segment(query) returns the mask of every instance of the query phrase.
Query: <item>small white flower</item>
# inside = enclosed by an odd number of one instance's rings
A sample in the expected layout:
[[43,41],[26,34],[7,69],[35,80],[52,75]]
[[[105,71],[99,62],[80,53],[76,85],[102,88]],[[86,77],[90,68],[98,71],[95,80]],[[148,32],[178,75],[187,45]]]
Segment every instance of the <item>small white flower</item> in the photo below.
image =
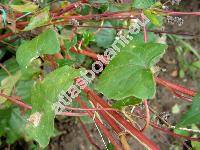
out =
[[167,16],[167,22],[170,24],[174,24],[174,18],[171,16]]
[[184,22],[185,21],[181,18],[180,17],[177,21],[178,26],[182,26]]

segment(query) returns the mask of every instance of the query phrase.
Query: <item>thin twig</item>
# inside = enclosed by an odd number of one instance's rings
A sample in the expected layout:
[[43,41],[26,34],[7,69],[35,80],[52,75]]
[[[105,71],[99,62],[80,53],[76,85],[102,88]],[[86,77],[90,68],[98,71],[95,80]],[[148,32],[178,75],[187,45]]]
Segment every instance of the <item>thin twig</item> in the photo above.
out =
[[146,114],[146,118],[145,116],[146,123],[144,127],[141,131],[143,132],[144,130],[148,128],[150,121],[150,113],[148,104],[147,100],[144,100],[143,102],[145,106]]
[[150,125],[155,128],[163,132],[172,136],[176,138],[184,138],[189,140],[194,141],[200,142],[200,138],[194,138],[182,135],[178,134],[175,133],[170,131],[170,130],[165,129],[158,126],[152,122],[150,122]]
[[4,65],[0,63],[0,67],[10,76],[12,76],[12,74],[8,71]]
[[63,113],[59,113],[58,115],[71,116],[79,117],[84,116],[88,116],[88,114],[84,112],[80,113],[66,112],[61,112]]
[[2,93],[0,93],[0,97],[1,96],[7,99],[14,104],[15,104],[23,108],[25,108],[31,110],[32,108],[32,106],[28,106],[30,105],[24,103],[24,102],[18,100],[10,96],[8,96]]
[[119,111],[119,110],[112,108],[86,108],[88,109],[81,108],[77,108],[66,106],[64,107],[67,109],[73,110],[86,111]]

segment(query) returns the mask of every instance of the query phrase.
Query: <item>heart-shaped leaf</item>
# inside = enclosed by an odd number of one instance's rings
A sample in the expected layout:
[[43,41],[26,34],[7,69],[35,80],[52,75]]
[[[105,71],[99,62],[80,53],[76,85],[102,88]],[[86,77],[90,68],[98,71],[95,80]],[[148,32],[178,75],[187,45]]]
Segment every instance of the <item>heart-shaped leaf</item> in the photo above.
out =
[[72,68],[68,66],[64,66],[47,75],[43,81],[39,82],[33,87],[31,96],[31,100],[32,110],[31,115],[27,124],[27,132],[31,138],[35,140],[39,143],[41,147],[44,147],[48,145],[51,136],[55,135],[54,124],[55,113],[54,106],[54,102],[55,104],[58,100],[57,96],[58,97],[62,90],[63,91],[67,91],[69,87],[73,84],[75,78],[79,76],[80,76],[80,71]]
[[165,45],[156,43],[147,43],[139,44],[135,46],[131,41],[126,47],[122,48],[120,53],[113,59],[105,69],[98,80],[95,88],[109,98],[118,100],[127,98],[128,97],[133,96],[137,98],[144,99],[148,99],[153,97],[155,93],[155,84],[152,73],[151,68],[163,55],[166,47]]

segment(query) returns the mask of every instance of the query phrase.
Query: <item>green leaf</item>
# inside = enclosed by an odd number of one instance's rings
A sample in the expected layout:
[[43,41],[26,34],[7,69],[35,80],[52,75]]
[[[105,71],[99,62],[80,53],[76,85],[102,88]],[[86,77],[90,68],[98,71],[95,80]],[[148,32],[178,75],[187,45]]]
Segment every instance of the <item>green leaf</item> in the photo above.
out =
[[9,120],[9,128],[10,128],[8,133],[7,134],[8,140],[7,138],[7,143],[11,144],[13,143],[21,137],[25,136],[26,134],[25,126],[26,124],[27,114],[26,116],[22,116],[21,113],[18,108],[12,110],[11,118]]
[[189,136],[190,135],[188,131],[186,131],[178,129],[174,129],[174,131],[177,135],[178,134],[186,136]]
[[134,0],[134,1],[132,5],[134,8],[141,9],[145,9],[151,7],[155,2],[155,0]]
[[17,61],[19,64],[21,68],[26,68],[30,65],[33,60],[44,54],[54,54],[58,52],[59,52],[60,48],[59,41],[56,35],[56,33],[55,31],[50,29],[42,33],[38,36],[30,41],[27,41],[20,45],[20,46],[17,50],[16,57]]
[[19,80],[16,86],[16,95],[21,97],[23,101],[24,100],[26,101],[29,100],[31,97],[31,90],[34,83],[34,80]]
[[0,108],[0,136],[3,136],[5,133],[6,128],[8,125],[8,121],[11,115],[11,109],[10,108],[8,109],[3,109],[1,110]]
[[76,45],[78,40],[77,41],[77,36],[74,36],[72,40],[70,41],[69,39],[65,39],[64,41],[64,45],[68,53],[70,52],[70,48],[71,48]]
[[[113,42],[115,38],[116,32],[114,29],[110,29],[107,28],[103,29],[96,34],[95,35],[95,39],[97,43],[97,46],[105,48],[108,48]],[[110,22],[106,22],[105,21],[104,26],[112,26]]]
[[11,144],[15,142],[16,140],[25,135],[25,130],[26,116],[22,116],[20,113],[19,109],[17,108],[11,109],[13,108],[6,108],[8,109],[4,109],[0,110],[0,136],[6,136],[7,138],[6,140],[8,144]]
[[22,75],[22,79],[26,80],[33,79],[31,78],[35,75],[39,75],[41,70],[41,68],[40,67],[42,63],[40,59],[34,59],[30,64],[29,66],[25,68],[21,68]]
[[25,27],[24,31],[32,30],[33,29],[37,27],[39,27],[46,24],[49,20],[50,19],[49,8],[47,7],[43,9],[40,13],[35,16],[34,16],[31,18],[29,23],[28,26]]
[[111,106],[114,108],[116,108],[121,110],[124,106],[135,105],[140,104],[142,100],[140,99],[138,99],[134,97],[130,97],[126,98],[122,100],[120,100],[116,102]]
[[90,7],[88,5],[84,5],[80,8],[76,8],[78,9],[76,10],[78,14],[83,15],[88,15],[90,11]]
[[95,88],[109,98],[118,100],[127,98],[128,97],[133,96],[140,99],[147,99],[152,98],[155,94],[155,84],[151,70],[152,66],[159,61],[159,60],[163,55],[165,51],[166,45],[155,43],[150,43],[134,45],[133,41],[128,44],[128,45],[121,49],[120,53],[113,59],[105,69],[98,80]]
[[[1,81],[1,85],[0,89],[2,92],[3,93],[6,95],[10,96],[11,93],[13,88],[19,79],[21,75],[21,73],[19,70],[15,75],[9,76],[4,79]],[[3,97],[0,96],[0,104],[4,103],[7,99]]]
[[29,123],[27,125],[27,129],[30,137],[37,141],[40,145],[42,147],[44,147],[48,145],[50,138],[50,137],[54,135],[54,117],[55,119],[54,103],[58,101],[58,99],[57,98],[62,90],[67,91],[69,87],[73,84],[75,78],[79,76],[80,76],[79,70],[74,69],[68,66],[64,66],[64,67],[59,68],[56,70],[47,75],[43,81],[39,82],[33,87],[31,96],[32,110],[31,115],[29,119]]
[[[192,147],[193,150],[199,150],[200,148],[200,142],[195,141],[191,141]],[[199,128],[194,124],[192,124],[192,130],[199,130]],[[191,137],[195,138],[198,138],[198,134],[196,134]]]
[[72,66],[75,62],[76,61],[65,59],[56,59],[56,63],[60,66],[58,67],[66,66],[64,65]]
[[145,10],[144,13],[146,16],[147,17],[150,19],[151,23],[152,23],[157,26],[160,27],[161,27],[163,23],[162,18],[162,17],[157,14],[153,11],[148,9],[149,10]]
[[[11,59],[6,60],[3,64],[4,67],[12,74],[16,73],[19,69],[19,67],[17,63],[15,58],[11,58]],[[8,74],[5,70],[1,68],[0,71],[0,80],[1,82],[4,78],[8,76]]]
[[71,41],[67,39],[65,40],[64,41],[64,45],[66,49],[66,53],[70,55],[71,59],[69,60],[65,60],[65,63],[68,63],[68,65],[72,65],[72,64],[81,62],[82,63],[84,61],[85,57],[84,55],[79,55],[75,53],[71,52],[71,51],[70,49],[76,45],[78,41],[77,36],[74,36],[72,40]]
[[[194,150],[199,150],[200,148],[200,142],[192,141],[191,140],[192,148]],[[197,138],[197,137],[196,136],[196,138]]]
[[10,7],[16,11],[21,12],[33,12],[37,10],[38,8],[38,6],[31,2],[28,2],[28,3],[21,5],[10,5]]
[[126,11],[130,10],[132,6],[131,7],[130,3],[126,3],[120,4],[122,3],[117,3],[114,5],[111,3],[109,3],[109,9],[108,7],[109,11],[113,12],[122,11]]
[[95,40],[94,36],[92,32],[87,31],[83,33],[83,42],[84,46],[88,46],[89,43],[93,41],[95,41]]
[[191,109],[188,110],[186,114],[185,113],[181,119],[180,123],[177,124],[177,127],[179,127],[191,125],[196,123],[200,123],[200,116],[199,118],[200,114],[200,93],[198,93],[193,99]]
[[6,51],[1,50],[0,53],[0,58],[1,60],[4,56],[6,52]]
[[[144,37],[143,33],[139,33],[137,34],[132,36],[133,38],[134,43],[139,44],[144,44],[145,42],[144,41]],[[155,42],[156,43],[158,38],[160,37],[155,34],[150,32],[149,31],[147,35],[148,39],[148,42]]]

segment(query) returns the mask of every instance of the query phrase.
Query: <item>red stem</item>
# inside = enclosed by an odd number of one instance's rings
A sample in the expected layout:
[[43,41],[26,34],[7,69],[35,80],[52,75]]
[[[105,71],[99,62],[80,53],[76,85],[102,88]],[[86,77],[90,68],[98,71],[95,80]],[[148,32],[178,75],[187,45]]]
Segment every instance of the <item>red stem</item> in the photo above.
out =
[[[144,42],[146,43],[148,39],[147,36],[146,26],[144,24],[143,29],[144,34],[143,32],[144,36]],[[144,19],[144,14],[142,12],[141,16],[143,23],[145,22]]]
[[75,110],[84,111],[88,110],[86,111],[119,111],[119,110],[112,108],[91,108],[85,109],[81,108],[77,108],[66,106],[65,107],[66,109]]
[[96,53],[85,50],[76,50],[73,46],[71,49],[71,52],[78,53],[76,54],[81,54],[92,58],[96,60],[98,59],[97,56],[97,54]]
[[63,112],[57,115],[71,116],[78,117],[84,116],[88,116],[88,114],[84,112],[80,113],[67,112]]
[[167,87],[173,90],[178,91],[184,94],[191,96],[195,96],[197,94],[196,91],[188,89],[182,86],[175,84],[163,79],[156,77],[155,76],[155,81],[159,84],[163,86]]
[[13,35],[13,33],[11,32],[4,34],[0,36],[0,41],[2,41],[4,39],[9,37]]
[[150,113],[147,100],[144,100],[143,102],[145,106],[146,114],[146,119],[145,117],[146,122],[145,127],[141,130],[142,132],[149,127],[150,119]]
[[[73,10],[81,6],[82,6],[83,3],[87,3],[87,0],[80,0],[82,1],[71,3],[73,4],[68,5],[64,8],[58,11],[57,12],[52,12],[52,16],[54,16],[56,16],[54,17],[59,16],[65,13]],[[55,15],[53,14],[55,13]]]
[[[71,20],[69,19],[84,20],[88,20],[96,18],[98,18],[102,19],[108,17],[115,17],[113,16],[118,17],[120,16],[121,17],[123,16],[128,17],[134,14],[132,13],[134,12],[126,11],[119,11],[117,12],[105,12],[101,14],[91,14],[83,16],[79,15],[69,16],[59,16],[55,18],[58,19],[64,19]],[[140,15],[141,14],[137,12],[133,13],[136,15]]]
[[[107,113],[103,111],[99,111],[99,112],[108,123],[114,130],[114,131],[118,134],[122,133],[122,130],[119,126],[115,121],[115,120],[110,117]],[[96,108],[97,106],[97,102],[94,100],[96,99],[94,99],[88,95],[89,100],[95,105]]]
[[175,96],[184,100],[188,102],[192,102],[192,99],[183,95],[178,93],[179,92],[174,91],[173,92]]
[[[108,113],[104,110],[105,111],[99,111],[99,113],[108,123],[116,133],[120,139],[120,140],[122,144],[123,149],[127,150],[130,149],[130,148],[127,142],[126,137],[124,134],[125,133],[123,129],[121,129],[118,123],[111,117],[110,117]],[[88,95],[88,99],[96,106],[94,107],[100,106],[97,104],[100,104],[96,102],[95,99],[94,99]]]
[[[42,26],[46,26],[59,24],[63,24],[63,25],[67,23],[71,20],[74,19],[78,21],[94,20],[98,21],[106,19],[134,19],[136,15],[140,15],[139,11],[134,13],[135,16],[131,16],[134,14],[129,11],[120,11],[118,12],[106,12],[102,14],[92,14],[83,16],[79,15],[69,16],[55,16],[53,21],[52,19],[49,23],[48,23]],[[20,27],[20,29],[24,27],[29,23],[26,21],[24,22],[17,22],[17,27]],[[58,20],[61,19],[63,20]]]
[[87,128],[81,120],[79,116],[78,119],[86,136],[90,143],[99,150],[100,150],[100,149],[97,144],[95,144],[90,135],[87,129]]
[[0,97],[1,96],[7,99],[12,102],[12,103],[17,105],[23,108],[25,108],[31,110],[32,108],[33,107],[26,104],[21,101],[17,100],[14,98],[6,95],[2,93],[0,93]]
[[[145,106],[146,114],[146,123],[144,127],[141,131],[143,132],[144,130],[148,128],[150,120],[150,113],[147,100],[145,99],[143,102]],[[144,34],[144,42],[146,43],[148,39],[147,34],[146,27],[144,24],[143,28]],[[142,13],[141,15],[143,23],[144,23],[144,14]]]
[[[89,115],[99,127],[103,132],[105,135],[111,142],[115,147],[117,150],[119,150],[121,146],[119,145],[110,133],[106,127],[102,124],[100,120],[95,117],[94,119],[94,113],[90,112],[92,111],[87,111],[87,112]],[[76,99],[79,104],[80,104],[82,108],[86,108],[86,109],[88,108],[85,102],[83,101],[78,97],[77,99]]]
[[[116,112],[112,112],[111,110],[110,114],[120,122],[120,124],[122,124],[133,136],[147,148],[155,150],[158,150],[159,149],[155,143],[154,143],[139,131],[129,122],[126,121],[121,115]],[[85,93],[89,94],[101,105],[103,106],[101,107],[107,107],[105,108],[111,107],[108,104],[95,93],[88,88],[85,88],[84,91]]]
[[56,18],[60,16],[65,13],[73,10],[81,5],[81,2],[77,2],[73,3],[60,10],[59,11],[59,12],[54,14],[54,12],[52,12],[53,19],[54,18]]

